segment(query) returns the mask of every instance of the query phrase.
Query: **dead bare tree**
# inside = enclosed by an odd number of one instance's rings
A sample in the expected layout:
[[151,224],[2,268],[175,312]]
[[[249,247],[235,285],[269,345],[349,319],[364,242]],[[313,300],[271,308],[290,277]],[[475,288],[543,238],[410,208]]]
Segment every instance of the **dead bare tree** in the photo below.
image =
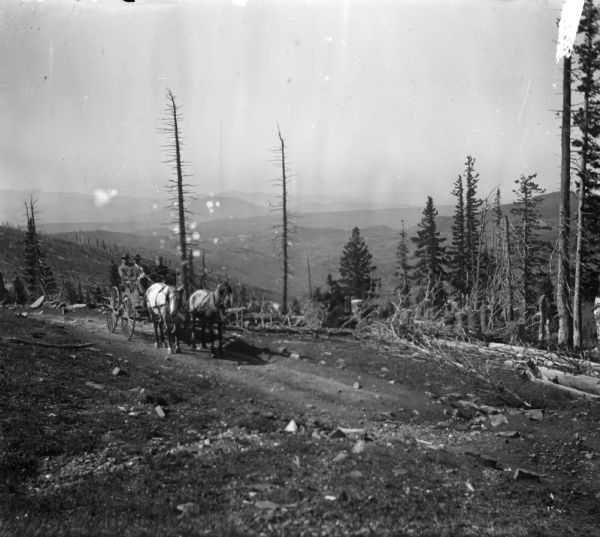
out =
[[183,145],[180,125],[182,117],[171,89],[167,89],[167,98],[168,102],[160,131],[169,137],[169,142],[163,148],[167,156],[165,163],[172,165],[176,176],[168,181],[167,189],[171,205],[177,209],[176,219],[171,223],[176,224],[176,229],[179,239],[179,248],[181,275],[181,280],[186,298],[190,296],[190,275],[193,271],[189,269],[192,262],[192,256],[188,256],[188,239],[186,235],[186,214],[191,213],[185,205],[190,193],[188,189],[190,185],[184,183],[184,177],[189,177],[182,172],[187,162],[182,160],[182,149]]
[[274,211],[281,212],[282,219],[282,223],[274,226],[276,231],[281,230],[281,254],[283,266],[282,313],[285,315],[288,311],[288,286],[290,275],[290,258],[289,254],[290,236],[294,232],[293,219],[289,209],[288,192],[289,171],[286,160],[286,142],[281,132],[279,124],[277,122],[277,130],[279,142],[278,146],[272,150],[276,154],[276,158],[272,160],[273,164],[281,170],[281,176],[272,181],[273,183],[281,187],[281,194],[280,201],[270,205]]

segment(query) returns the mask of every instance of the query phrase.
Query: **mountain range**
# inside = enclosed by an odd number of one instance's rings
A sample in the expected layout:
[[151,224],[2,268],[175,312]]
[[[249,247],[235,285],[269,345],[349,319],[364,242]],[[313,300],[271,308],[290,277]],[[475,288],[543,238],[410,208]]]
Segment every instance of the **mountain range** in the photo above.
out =
[[[99,252],[96,271],[99,275],[110,258],[118,260],[122,251],[137,252],[149,259],[159,252],[174,263],[176,259],[177,241],[172,230],[174,219],[169,210],[159,204],[165,201],[149,197],[131,198],[116,196],[100,207],[92,197],[81,194],[56,194],[38,193],[36,219],[46,242],[57,239],[61,243],[51,251],[59,252],[60,258],[57,262],[72,271],[90,264],[92,245],[105,245],[104,252]],[[324,288],[328,273],[336,277],[341,254],[353,227],[358,226],[367,243],[377,269],[376,274],[387,288],[393,288],[396,249],[403,220],[408,237],[416,236],[416,227],[422,215],[422,209],[412,207],[394,208],[354,200],[310,199],[296,200],[296,205],[308,207],[312,212],[298,212],[293,220],[295,231],[290,237],[291,267],[290,296],[307,296],[309,283],[308,272],[310,264],[311,286]],[[221,195],[202,197],[191,201],[189,221],[197,233],[192,247],[197,253],[204,252],[207,266],[211,273],[225,275],[235,280],[276,295],[281,285],[280,236],[278,226],[282,218],[270,205],[277,201],[271,194],[228,192]],[[0,222],[22,221],[27,192],[3,191],[0,195]],[[556,235],[559,193],[550,193],[540,197],[537,206],[544,225],[549,228],[543,232],[543,239],[553,241]],[[453,206],[438,207],[437,225],[441,235],[450,245]],[[88,244],[85,256],[80,260],[77,248],[64,251],[68,241]],[[13,261],[0,259],[0,268],[9,269],[20,261],[13,243],[10,256],[17,256]],[[504,214],[510,217],[511,203],[502,206]],[[576,198],[572,195],[572,211],[575,215]]]

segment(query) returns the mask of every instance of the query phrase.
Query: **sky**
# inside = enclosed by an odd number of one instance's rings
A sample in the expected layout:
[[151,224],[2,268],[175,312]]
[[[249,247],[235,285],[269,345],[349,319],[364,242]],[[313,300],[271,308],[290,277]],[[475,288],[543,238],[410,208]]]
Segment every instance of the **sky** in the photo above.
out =
[[172,170],[161,147],[173,140],[160,129],[168,105],[166,90],[171,89],[180,110],[189,185],[199,195],[233,190],[273,192],[280,173],[274,163],[278,124],[286,141],[291,195],[349,197],[403,206],[423,206],[429,194],[437,204],[452,203],[451,189],[469,154],[475,157],[483,198],[499,187],[507,201],[519,175],[538,173],[538,183],[549,191],[560,189],[560,142],[561,66],[555,59],[557,24],[562,4],[561,0],[137,0],[133,3],[116,0],[3,0],[0,13],[0,188],[37,191],[111,192],[162,196]]

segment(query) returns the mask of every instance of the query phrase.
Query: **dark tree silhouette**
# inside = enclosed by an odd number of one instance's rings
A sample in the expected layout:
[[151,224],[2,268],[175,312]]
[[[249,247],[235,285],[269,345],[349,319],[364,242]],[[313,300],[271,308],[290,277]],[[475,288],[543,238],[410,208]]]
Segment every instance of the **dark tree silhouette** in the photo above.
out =
[[402,227],[399,236],[399,241],[396,253],[396,267],[395,276],[399,281],[397,288],[402,296],[406,298],[409,294],[409,290],[410,267],[408,259],[409,259],[409,250],[407,240],[407,235],[405,229],[404,220],[402,220]]
[[579,83],[576,89],[584,100],[573,115],[573,124],[579,135],[573,142],[573,146],[578,154],[580,163],[577,172],[578,207],[577,214],[577,228],[575,254],[575,278],[573,286],[573,346],[579,349],[582,345],[582,302],[584,298],[593,299],[597,294],[600,271],[600,199],[598,191],[599,186],[600,150],[597,140],[600,130],[600,84],[598,77],[600,64],[599,10],[591,0],[586,0],[579,26],[580,41],[574,47],[575,64]]
[[548,244],[541,240],[538,235],[539,231],[548,228],[541,225],[541,218],[536,206],[538,200],[534,197],[545,192],[534,180],[537,174],[527,176],[523,175],[515,181],[517,188],[512,191],[518,196],[511,211],[515,218],[515,242],[514,247],[517,254],[517,267],[520,271],[521,292],[524,302],[524,321],[528,320],[534,310],[534,306],[541,291],[541,286],[545,277],[548,249]]
[[349,295],[360,299],[364,299],[368,297],[372,289],[373,281],[372,274],[375,269],[372,263],[372,255],[369,253],[367,245],[364,239],[361,235],[358,227],[355,227],[349,240],[344,247],[340,262],[339,272],[341,276],[341,282],[345,290]]
[[414,280],[421,285],[425,292],[425,298],[431,300],[433,305],[440,306],[445,300],[445,295],[443,284],[446,278],[446,254],[445,249],[442,245],[445,240],[437,230],[436,217],[438,213],[434,205],[432,197],[428,196],[422,219],[418,226],[417,236],[410,239],[416,244],[415,254],[416,262],[413,273]]
[[35,216],[35,202],[30,198],[29,203],[25,203],[27,222],[27,227],[24,248],[24,263],[25,267],[24,276],[28,289],[33,296],[38,296],[41,294],[50,294],[56,292],[57,288],[56,281],[50,268],[46,262],[46,255],[43,249],[37,232]]

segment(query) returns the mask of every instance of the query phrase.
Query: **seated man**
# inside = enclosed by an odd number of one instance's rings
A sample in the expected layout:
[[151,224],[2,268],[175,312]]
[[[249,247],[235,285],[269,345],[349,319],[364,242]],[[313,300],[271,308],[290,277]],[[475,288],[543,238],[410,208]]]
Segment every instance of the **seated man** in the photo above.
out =
[[156,257],[155,264],[149,276],[150,280],[155,283],[166,283],[169,276],[169,271],[168,267],[163,264],[163,257],[159,255]]
[[141,260],[141,256],[137,253],[134,258],[134,263],[133,267],[136,278],[137,288],[141,296],[143,296],[145,292],[150,285],[150,282],[147,276],[147,268],[142,265]]
[[121,279],[121,290],[127,290],[132,293],[137,287],[137,283],[136,272],[133,264],[129,255],[130,254],[124,254],[121,258],[122,261],[120,266],[118,268],[119,275]]

